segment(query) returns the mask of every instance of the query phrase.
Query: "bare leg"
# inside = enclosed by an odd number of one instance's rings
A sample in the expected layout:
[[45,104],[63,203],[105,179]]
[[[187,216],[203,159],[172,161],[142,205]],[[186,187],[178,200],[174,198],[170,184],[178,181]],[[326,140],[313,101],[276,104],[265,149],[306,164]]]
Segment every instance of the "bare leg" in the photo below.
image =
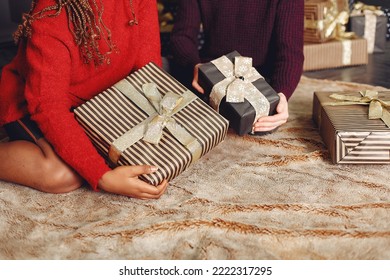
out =
[[80,187],[82,183],[81,177],[59,158],[50,145],[44,138],[40,138],[36,144],[26,141],[17,141],[0,143],[0,180],[12,182],[27,186],[44,192],[55,193],[64,193],[72,191]]

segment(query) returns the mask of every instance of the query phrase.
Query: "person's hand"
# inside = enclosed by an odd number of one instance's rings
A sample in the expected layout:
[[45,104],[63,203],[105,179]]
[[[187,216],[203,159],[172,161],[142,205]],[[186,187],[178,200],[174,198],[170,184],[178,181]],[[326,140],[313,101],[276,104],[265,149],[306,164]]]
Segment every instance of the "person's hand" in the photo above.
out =
[[132,197],[142,199],[156,199],[160,198],[165,191],[169,183],[165,179],[159,186],[154,186],[147,183],[138,178],[139,175],[145,174],[149,174],[154,172],[158,169],[156,167],[147,165],[138,165],[136,166],[119,166],[114,169],[109,171],[105,173],[99,181],[99,187],[103,190],[108,192]]
[[276,108],[276,114],[271,116],[267,116],[259,118],[255,123],[253,127],[255,132],[262,132],[274,130],[276,128],[287,122],[289,116],[287,99],[283,93],[279,93],[278,95],[280,96],[280,100]]
[[193,78],[192,85],[199,93],[204,94],[204,89],[199,85],[198,80],[198,75],[199,67],[201,64],[199,63],[195,65],[194,70],[194,74]]

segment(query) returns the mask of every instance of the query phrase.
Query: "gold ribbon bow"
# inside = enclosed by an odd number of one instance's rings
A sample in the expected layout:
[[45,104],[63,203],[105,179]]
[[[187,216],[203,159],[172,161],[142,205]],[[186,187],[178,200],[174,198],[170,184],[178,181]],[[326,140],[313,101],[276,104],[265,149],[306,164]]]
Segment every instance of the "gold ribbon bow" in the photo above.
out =
[[349,14],[345,11],[341,11],[335,15],[330,14],[330,19],[329,23],[326,28],[325,33],[325,37],[330,39],[333,35],[336,39],[347,39],[355,37],[355,33],[353,32],[346,32],[346,25],[348,22],[349,18]]
[[192,163],[201,157],[202,150],[201,143],[193,136],[173,118],[174,115],[196,99],[195,95],[189,91],[184,92],[181,96],[168,91],[162,98],[155,83],[149,83],[142,85],[144,95],[140,94],[127,80],[122,80],[113,86],[150,116],[143,121],[112,142],[109,151],[109,157],[114,164],[119,160],[120,154],[127,148],[131,146],[141,139],[146,142],[157,145],[162,137],[165,128],[184,146],[192,153]]
[[361,96],[354,96],[338,94],[332,94],[328,97],[337,100],[341,102],[327,102],[323,103],[323,106],[329,105],[330,106],[355,105],[368,105],[369,109],[368,118],[371,119],[382,119],[386,126],[390,128],[390,113],[388,110],[390,107],[390,101],[384,101],[378,98],[379,94],[377,91],[365,90],[367,91],[360,91]]
[[216,67],[226,78],[214,85],[210,94],[210,105],[217,111],[219,111],[219,107],[222,100],[226,95],[226,102],[235,103],[241,103],[247,100],[254,108],[256,113],[255,122],[260,116],[265,116],[269,114],[270,104],[266,97],[251,83],[259,79],[264,79],[256,70],[252,65],[252,58],[240,56],[235,57],[234,63],[225,56],[219,58],[211,61]]
[[357,15],[374,14],[378,16],[380,16],[384,15],[384,12],[382,11],[380,6],[368,5],[365,4],[361,2],[358,2],[354,4],[354,7],[352,11],[351,12],[351,16]]
[[355,37],[355,33],[351,32],[346,32],[346,24],[348,23],[349,17],[348,11],[340,9],[336,0],[331,0],[331,8],[325,7],[323,12],[324,16],[324,19],[318,20],[305,19],[305,29],[309,28],[310,29],[316,29],[323,32],[325,39],[335,38],[336,39],[349,39]]

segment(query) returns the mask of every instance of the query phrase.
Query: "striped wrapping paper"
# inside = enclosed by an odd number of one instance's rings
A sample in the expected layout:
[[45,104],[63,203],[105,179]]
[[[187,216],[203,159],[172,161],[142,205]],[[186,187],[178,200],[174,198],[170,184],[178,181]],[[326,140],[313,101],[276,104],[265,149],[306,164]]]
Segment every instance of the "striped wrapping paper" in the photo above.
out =
[[304,54],[305,58],[303,68],[304,71],[308,71],[333,68],[368,64],[367,40],[363,38],[355,38],[357,39],[334,40],[319,44],[313,43],[304,43]]
[[[313,102],[313,120],[317,125],[322,138],[329,151],[330,156],[333,163],[348,164],[386,164],[390,163],[390,128],[387,127],[381,119],[368,120],[368,106],[362,105],[324,106],[325,102],[336,102],[329,97],[333,92],[315,92]],[[385,92],[380,92],[380,98],[384,100],[390,100],[390,91]],[[339,94],[361,96],[359,92],[342,92]]]
[[[322,43],[330,40],[335,38],[336,34],[334,31],[330,34],[326,35],[326,28],[330,23],[329,18],[329,13],[333,13],[334,10],[338,12],[347,11],[349,14],[349,6],[347,0],[305,0],[304,7],[304,18],[305,22],[304,31],[304,41],[311,43]],[[333,14],[330,18],[334,17]]]
[[312,0],[310,1],[305,1],[304,10],[304,19],[305,23],[304,32],[304,41],[314,43],[321,43],[327,41],[333,37],[325,37],[325,28],[323,27],[323,23],[325,19],[327,13],[332,5],[330,1],[317,0]]
[[[101,154],[108,158],[109,150],[112,143],[127,132],[149,117],[147,113],[142,110],[131,100],[122,93],[118,83],[99,94],[74,110],[76,118]],[[139,178],[153,185],[157,185],[165,179],[171,180],[187,169],[193,161],[192,153],[186,148],[169,132],[164,129],[162,138],[157,145],[140,140],[125,149],[120,156],[117,165],[139,165],[146,164],[158,166],[158,171],[152,174],[143,175]],[[226,137],[229,122],[226,120],[200,99],[196,99],[174,115],[173,119],[199,141],[201,148],[201,156],[205,155]],[[154,64],[150,63],[128,76],[121,83],[130,83],[137,91],[142,93],[142,85],[148,83],[155,83],[162,96],[169,91],[181,95],[188,90],[163,70]]]

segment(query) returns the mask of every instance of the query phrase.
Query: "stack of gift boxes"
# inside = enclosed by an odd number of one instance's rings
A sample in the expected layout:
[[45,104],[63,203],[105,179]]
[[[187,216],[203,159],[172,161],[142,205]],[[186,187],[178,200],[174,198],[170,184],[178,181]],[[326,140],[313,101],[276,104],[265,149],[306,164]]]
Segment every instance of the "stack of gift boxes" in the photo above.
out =
[[347,31],[347,26],[349,18],[349,8],[348,1],[344,0],[305,0],[305,7],[304,14],[305,18],[304,35],[304,52],[305,58],[304,67],[304,71],[315,70],[365,64],[369,63],[368,62],[367,40],[352,33]]
[[366,5],[361,2],[342,0],[305,0],[305,7],[304,14],[305,18],[304,37],[305,44],[304,49],[305,58],[304,71],[359,65],[363,65],[368,63],[368,54],[380,52],[384,52],[387,29],[387,23],[388,19],[380,7],[370,5]]

